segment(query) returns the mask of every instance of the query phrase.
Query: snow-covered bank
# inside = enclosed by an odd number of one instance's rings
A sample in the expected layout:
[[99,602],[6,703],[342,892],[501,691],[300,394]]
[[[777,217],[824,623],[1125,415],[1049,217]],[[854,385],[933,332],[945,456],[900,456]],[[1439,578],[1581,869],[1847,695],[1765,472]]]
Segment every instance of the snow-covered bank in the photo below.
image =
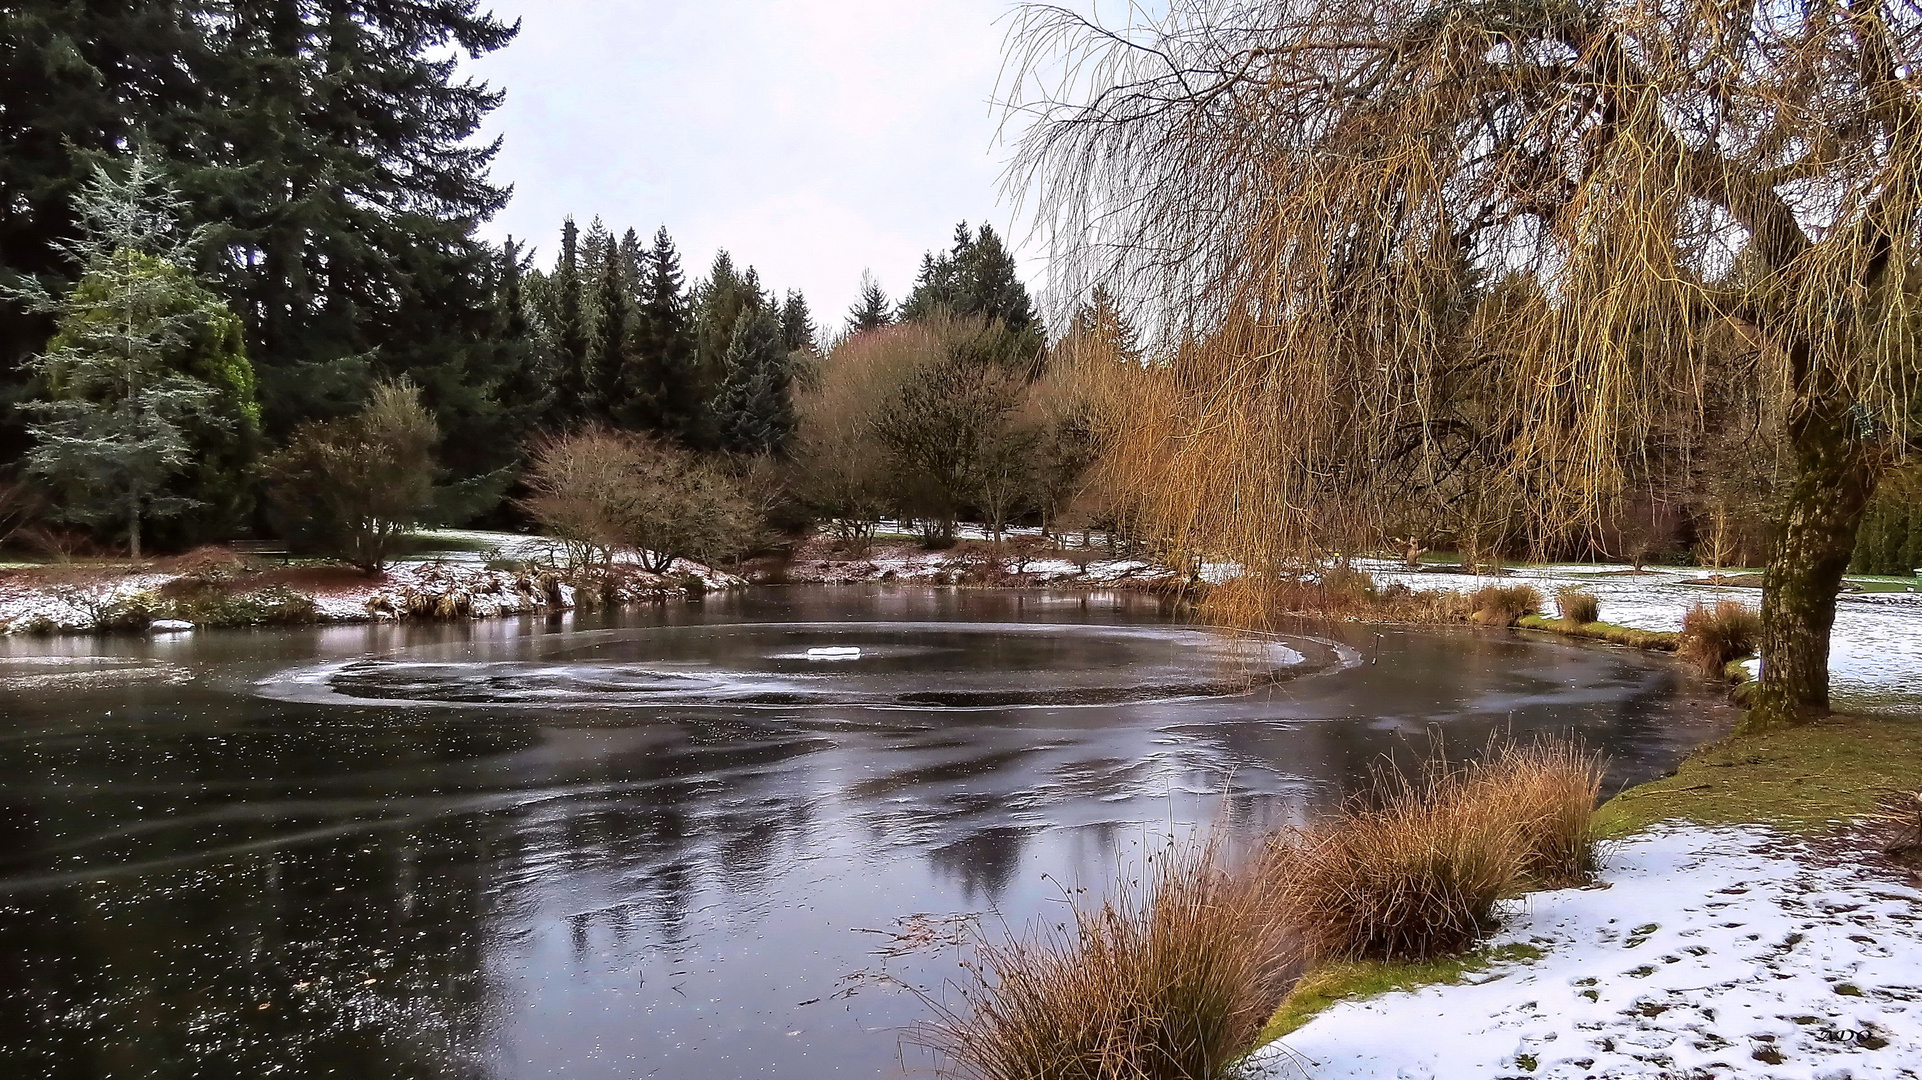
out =
[[[1468,591],[1494,584],[1530,584],[1540,589],[1552,609],[1555,589],[1576,584],[1597,596],[1603,621],[1639,629],[1676,632],[1691,604],[1727,599],[1759,604],[1760,589],[1687,584],[1712,572],[1696,567],[1659,567],[1638,572],[1627,566],[1578,564],[1519,566],[1500,577],[1429,571],[1409,573],[1396,562],[1359,562],[1383,587],[1395,582],[1417,590],[1450,589]],[[1906,714],[1922,714],[1922,591],[1845,593],[1839,600],[1832,641],[1831,664],[1833,690],[1838,709]]]
[[[0,578],[0,633],[86,632],[108,626],[124,627],[128,609],[168,614],[170,590],[205,588],[240,597],[269,596],[310,608],[313,621],[356,622],[410,618],[478,618],[573,609],[581,599],[573,583],[554,573],[535,569],[489,569],[487,564],[498,558],[537,561],[553,554],[546,539],[469,532],[462,537],[501,537],[507,542],[491,553],[446,552],[396,563],[376,579],[342,568],[251,568],[218,573],[40,567],[40,572],[13,571]],[[629,603],[683,599],[693,592],[725,591],[746,586],[744,578],[679,558],[662,574],[650,574],[631,561],[622,562],[604,590],[606,603]],[[151,626],[170,630],[178,619],[160,618]]]
[[846,551],[832,538],[821,534],[799,544],[784,561],[765,560],[749,565],[749,581],[800,584],[840,584],[899,581],[925,584],[1068,588],[1157,588],[1179,584],[1181,579],[1166,566],[1137,558],[1108,556],[1099,548],[1062,548],[1043,543],[1035,536],[1016,537],[998,547],[977,542],[943,550],[929,550],[916,540],[878,539],[857,552]]
[[1598,887],[1530,894],[1490,945],[1526,943],[1544,952],[1538,960],[1497,965],[1469,982],[1340,1003],[1253,1057],[1255,1075],[1271,1079],[1358,1080],[1494,1077],[1583,1078],[1779,1078],[1783,1080],[1894,1080],[1922,1075],[1922,889],[1854,862],[1836,860],[1761,827],[1723,828],[1664,826],[1614,846]]

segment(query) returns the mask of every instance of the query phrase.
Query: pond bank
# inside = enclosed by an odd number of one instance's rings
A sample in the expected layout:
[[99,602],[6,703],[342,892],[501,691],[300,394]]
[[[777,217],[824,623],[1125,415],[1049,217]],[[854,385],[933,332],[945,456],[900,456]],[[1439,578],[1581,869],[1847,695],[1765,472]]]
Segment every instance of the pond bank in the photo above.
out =
[[[1525,895],[1481,954],[1496,960],[1428,973],[1383,993],[1384,973],[1351,976],[1356,993],[1299,1018],[1252,1059],[1266,1077],[1434,1077],[1528,1075],[1543,1077],[1756,1077],[1845,1080],[1915,1076],[1922,1065],[1922,902],[1914,871],[1881,851],[1890,834],[1872,821],[1888,794],[1922,782],[1922,720],[1837,717],[1805,728],[1721,739],[1694,752],[1673,775],[1626,790],[1602,809],[1600,825],[1613,836],[1597,886]],[[1410,1030],[1437,1033],[1420,1041],[1404,1038]]]

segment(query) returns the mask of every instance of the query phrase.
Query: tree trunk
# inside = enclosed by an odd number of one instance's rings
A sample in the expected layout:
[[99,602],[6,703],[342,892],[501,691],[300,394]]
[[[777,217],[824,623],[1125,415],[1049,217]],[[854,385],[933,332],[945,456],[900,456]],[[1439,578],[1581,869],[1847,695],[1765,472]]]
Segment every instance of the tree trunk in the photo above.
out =
[[141,519],[139,499],[138,495],[129,495],[129,535],[130,555],[132,560],[137,562],[142,558],[141,541]]
[[1796,474],[1784,508],[1775,548],[1765,572],[1762,607],[1761,680],[1740,731],[1760,731],[1803,723],[1827,712],[1830,639],[1840,585],[1854,547],[1856,535],[1878,476],[1876,447],[1858,434],[1858,418],[1843,404],[1826,404],[1808,408],[1788,425]]

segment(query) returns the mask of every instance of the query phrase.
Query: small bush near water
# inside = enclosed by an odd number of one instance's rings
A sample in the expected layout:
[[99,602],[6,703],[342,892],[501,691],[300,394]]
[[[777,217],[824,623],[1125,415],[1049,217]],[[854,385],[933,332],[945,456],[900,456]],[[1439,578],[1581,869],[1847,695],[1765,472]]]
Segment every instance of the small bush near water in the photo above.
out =
[[1595,595],[1578,586],[1569,585],[1558,589],[1556,593],[1557,607],[1562,620],[1573,625],[1586,625],[1600,621],[1599,601]]
[[1562,886],[1586,881],[1595,866],[1594,812],[1601,774],[1598,758],[1565,741],[1492,745],[1480,764],[1466,767],[1431,766],[1414,778],[1387,769],[1377,773],[1372,790],[1318,823],[1276,835],[1254,857],[1230,864],[1212,844],[1189,858],[1173,853],[1161,860],[1142,891],[1124,887],[1099,907],[1077,907],[1072,926],[1003,944],[978,944],[962,1012],[944,1009],[922,1040],[940,1053],[942,1075],[973,1080],[1219,1080],[1229,1075],[1305,971],[1357,960],[1431,960],[1463,952],[1495,924],[1498,903],[1532,885]]
[[1721,678],[1729,662],[1750,656],[1756,652],[1761,638],[1761,619],[1758,611],[1739,601],[1723,600],[1709,606],[1697,602],[1685,615],[1678,647],[1679,654],[1698,668],[1705,678]]

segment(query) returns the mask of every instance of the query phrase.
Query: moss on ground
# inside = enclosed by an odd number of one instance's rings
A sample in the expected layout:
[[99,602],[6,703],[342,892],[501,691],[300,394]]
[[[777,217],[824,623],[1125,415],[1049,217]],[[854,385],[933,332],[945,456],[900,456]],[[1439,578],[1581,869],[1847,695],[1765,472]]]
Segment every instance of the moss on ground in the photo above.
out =
[[1674,775],[1626,790],[1601,808],[1598,823],[1605,835],[1622,835],[1672,818],[1708,825],[1764,823],[1799,832],[1824,831],[1834,823],[1871,813],[1888,793],[1922,784],[1922,718],[1865,718],[1837,715],[1805,726],[1726,738],[1702,747],[1684,761]]
[[1454,985],[1497,964],[1534,961],[1543,955],[1539,949],[1529,944],[1518,943],[1420,962],[1347,961],[1324,964],[1300,979],[1260,1034],[1256,1045],[1266,1045],[1297,1030],[1332,1005],[1342,1000],[1362,1000],[1390,992],[1411,990],[1430,985]]
[[1525,615],[1514,624],[1519,627],[1580,638],[1598,640],[1631,647],[1662,651],[1673,651],[1677,649],[1679,635],[1673,632],[1654,631],[1623,626],[1605,622],[1575,624],[1538,615]]

